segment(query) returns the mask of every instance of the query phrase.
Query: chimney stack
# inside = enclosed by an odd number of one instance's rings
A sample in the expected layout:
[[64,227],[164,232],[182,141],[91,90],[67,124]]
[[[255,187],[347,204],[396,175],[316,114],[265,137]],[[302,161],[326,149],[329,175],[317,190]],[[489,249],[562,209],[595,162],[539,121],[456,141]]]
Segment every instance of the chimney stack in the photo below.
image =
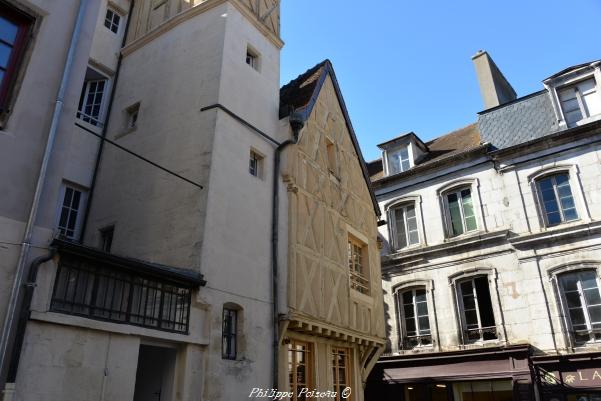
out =
[[504,76],[486,51],[479,50],[472,58],[475,68],[485,108],[488,109],[515,100],[517,96],[515,91]]

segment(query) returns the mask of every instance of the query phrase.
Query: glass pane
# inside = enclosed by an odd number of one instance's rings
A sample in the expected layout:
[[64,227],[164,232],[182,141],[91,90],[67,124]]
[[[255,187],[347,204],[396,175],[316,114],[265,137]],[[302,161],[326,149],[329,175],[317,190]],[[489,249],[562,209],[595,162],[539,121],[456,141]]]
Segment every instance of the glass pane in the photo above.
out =
[[566,174],[558,174],[554,176],[554,177],[558,187],[564,185],[568,185],[569,187],[569,176]]
[[572,323],[573,326],[581,325],[585,325],[585,320],[584,315],[582,309],[577,308],[579,309],[573,309],[569,310],[569,313]]
[[549,225],[553,225],[561,223],[561,217],[558,211],[553,213],[548,213],[547,216],[547,220]]
[[405,327],[407,335],[415,335],[416,327],[415,322],[416,321],[412,318],[408,319],[405,319]]
[[406,292],[405,291],[402,295],[404,305],[405,304],[412,304],[413,300],[413,293],[410,291]]
[[404,316],[407,317],[413,317],[414,315],[414,309],[412,304],[410,304],[404,306]]
[[426,291],[424,290],[416,290],[415,294],[416,294],[415,298],[416,302],[426,302]]
[[590,289],[584,290],[584,295],[587,305],[594,305],[601,304],[601,297],[598,289],[597,288],[594,288]]
[[475,309],[475,300],[473,296],[474,295],[467,295],[463,297],[463,301],[464,309],[468,310],[473,309]]
[[18,32],[18,26],[5,18],[0,17],[0,39],[9,43],[14,44],[15,39]]
[[410,164],[408,160],[403,160],[401,164],[402,170],[402,171],[406,171],[410,169]]
[[429,332],[429,328],[430,329],[428,316],[423,316],[418,319],[419,323],[419,327],[420,333],[425,334],[424,332],[427,331]]
[[566,300],[568,308],[573,308],[580,307],[581,305],[579,293],[574,291],[575,292],[566,292],[564,293]]
[[466,231],[472,231],[477,229],[477,225],[475,216],[470,216],[472,217],[467,217],[465,221],[466,227]]
[[8,66],[12,49],[12,48],[6,45],[7,44],[0,43],[0,67],[6,69]]
[[451,222],[452,232],[453,235],[459,235],[463,233],[463,227],[461,219],[461,214],[457,194],[449,194],[447,198],[448,200],[449,210]]
[[419,243],[419,236],[417,231],[411,231],[409,234],[409,244],[411,245]]
[[597,323],[601,322],[601,306],[593,306],[588,308],[590,319],[592,323]]
[[569,197],[564,197],[560,199],[560,201],[562,208],[565,212],[566,209],[573,209],[575,206],[573,199],[571,196],[567,196]]
[[406,209],[406,214],[408,219],[415,218],[415,207],[413,206],[407,206]]
[[559,208],[558,207],[557,201],[554,199],[544,202],[545,211],[548,213],[553,213],[558,212]]
[[417,303],[417,310],[418,316],[423,316],[428,314],[427,302],[421,302],[419,303]]
[[397,247],[402,248],[407,246],[405,226],[404,217],[404,208],[400,208],[395,210],[395,225],[396,233]]
[[575,208],[571,209],[564,210],[564,216],[566,221],[576,220],[578,217],[577,213]]
[[596,274],[594,272],[590,271],[585,271],[578,274],[581,281],[581,286],[584,290],[585,289],[597,288]]

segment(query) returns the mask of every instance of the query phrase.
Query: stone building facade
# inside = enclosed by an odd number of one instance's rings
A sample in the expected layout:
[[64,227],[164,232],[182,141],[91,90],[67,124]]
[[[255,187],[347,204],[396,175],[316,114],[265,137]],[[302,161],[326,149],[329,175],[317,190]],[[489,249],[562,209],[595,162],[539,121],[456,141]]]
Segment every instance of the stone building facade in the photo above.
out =
[[[378,205],[330,62],[323,62],[280,90],[279,1],[221,0],[187,1],[176,0],[90,1],[53,3],[12,0],[0,3],[0,23],[25,20],[31,39],[16,60],[2,127],[3,181],[11,189],[9,198],[0,200],[2,271],[7,278],[1,306],[5,311],[6,355],[2,360],[4,400],[230,400],[257,396],[255,389],[339,391],[332,399],[341,400],[341,391],[348,387],[354,400],[362,400],[365,381],[385,343],[377,236]],[[63,74],[67,79],[66,91],[58,95],[59,115],[47,104],[57,91]],[[44,153],[46,135],[57,142]],[[24,153],[37,157],[34,163],[24,163]],[[72,51],[68,57],[69,36],[74,31]],[[59,51],[61,57],[48,57],[49,50]]]
[[375,192],[388,224],[379,228],[383,243],[382,270],[389,344],[387,355],[380,359],[369,380],[367,399],[424,400],[497,400],[592,401],[601,398],[601,366],[596,360],[599,350],[601,246],[600,147],[601,84],[599,61],[570,67],[544,81],[544,91],[518,98],[487,53],[482,52],[473,57],[487,108],[479,114],[478,122],[425,143],[411,132],[380,145],[384,159],[369,163]]

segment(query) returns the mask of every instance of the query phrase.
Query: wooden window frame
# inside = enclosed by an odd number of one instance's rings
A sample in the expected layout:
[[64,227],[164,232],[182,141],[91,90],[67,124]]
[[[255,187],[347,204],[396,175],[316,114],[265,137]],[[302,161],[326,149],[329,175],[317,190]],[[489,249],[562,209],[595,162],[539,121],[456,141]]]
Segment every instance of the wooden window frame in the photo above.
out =
[[[313,347],[311,343],[299,340],[291,339],[288,345],[288,362],[289,388],[292,395],[289,401],[297,401],[299,392],[304,388],[311,390],[313,389],[313,377],[314,373],[313,360],[314,360],[313,353]],[[304,366],[305,370],[305,379],[306,383],[298,383],[297,367]],[[303,364],[298,362],[298,352],[304,352],[305,358],[305,363]],[[305,347],[304,351],[300,351],[296,349],[296,346],[300,346]]]
[[[392,242],[394,249],[399,250],[408,248],[420,245],[421,241],[421,237],[419,228],[420,226],[418,216],[418,208],[414,202],[400,203],[390,208],[391,216],[390,215],[391,226]],[[397,236],[398,232],[396,214],[399,209],[403,209],[403,222],[405,229],[405,236],[406,246],[400,246]],[[415,230],[408,230],[407,208],[413,207],[415,216],[416,224]],[[417,242],[413,243],[410,243],[410,232],[415,231],[417,235]]]
[[[348,253],[349,275],[350,285],[351,289],[368,296],[370,295],[369,259],[367,254],[368,246],[357,238],[349,234],[348,237]],[[356,253],[357,247],[359,250],[359,260],[357,260]]]
[[[397,301],[398,318],[401,323],[402,330],[401,334],[402,338],[401,349],[407,349],[429,347],[433,347],[433,341],[432,326],[430,323],[430,310],[428,296],[429,294],[427,288],[423,287],[414,287],[401,290],[396,293]],[[426,298],[425,302],[427,309],[427,314],[424,316],[428,318],[428,333],[420,331],[419,320],[416,298],[416,291],[424,291]],[[407,332],[405,310],[404,306],[409,304],[404,304],[403,295],[407,293],[412,293],[413,318],[416,329],[416,336],[409,336]],[[411,346],[410,342],[412,338],[415,338],[416,345]]]
[[[81,230],[82,218],[87,205],[87,198],[88,192],[85,188],[65,182],[64,181],[60,192],[56,226],[56,227],[60,234],[66,238],[73,240],[78,238]],[[69,204],[70,205],[65,205],[66,196],[70,189],[75,197],[75,192],[79,193],[79,202],[76,209],[73,209],[73,198]],[[70,230],[68,226],[70,217],[73,212],[75,213],[75,224],[72,230]],[[61,224],[62,216],[65,207],[67,210],[67,214],[65,224]],[[73,231],[72,235],[68,235],[68,231]]]
[[[495,308],[493,300],[493,293],[490,287],[489,277],[486,275],[475,275],[468,278],[462,279],[457,281],[455,290],[457,295],[457,304],[459,311],[463,341],[464,345],[472,343],[480,343],[488,341],[499,341],[500,337],[498,328],[499,324],[495,315]],[[480,302],[478,298],[477,290],[475,280],[483,278],[486,282],[490,299],[492,318],[495,324],[492,326],[483,327],[482,322],[482,317],[480,311]],[[478,328],[468,328],[465,314],[464,295],[462,285],[467,282],[470,282],[472,287],[472,295],[474,299],[475,308]],[[475,329],[478,333],[479,339],[473,340],[469,339],[469,331],[474,331]],[[495,338],[485,339],[484,335],[492,332]]]
[[8,106],[12,91],[18,78],[19,72],[22,66],[23,57],[28,45],[32,28],[35,22],[35,18],[20,11],[4,3],[0,3],[0,16],[14,24],[18,27],[17,33],[14,41],[11,46],[12,48],[6,69],[0,85],[0,112],[7,112]]
[[[562,170],[540,176],[535,179],[535,184],[536,194],[538,198],[538,205],[545,227],[553,227],[580,220],[580,216],[577,204],[577,199],[573,190],[570,171]],[[562,175],[567,175],[567,183],[570,190],[570,195],[574,204],[574,209],[577,217],[566,221],[565,212],[560,199],[557,187],[557,182],[556,177]],[[541,182],[547,179],[552,179],[552,186],[554,194],[554,200],[557,206],[560,217],[560,222],[551,224],[548,219],[548,214],[546,209],[541,187]]]
[[[474,195],[474,190],[472,185],[466,185],[464,186],[456,187],[443,192],[442,195],[444,206],[444,218],[447,228],[447,238],[453,238],[465,235],[473,232],[477,232],[480,228],[477,211],[477,204]],[[453,231],[453,222],[448,197],[454,194],[457,196],[458,200],[462,229],[462,233],[456,234]],[[466,218],[464,209],[462,191],[467,189],[470,190],[470,194],[472,205],[473,215],[475,222],[475,228],[471,230],[467,230]]]
[[[600,304],[590,305],[589,304],[584,294],[581,281],[580,274],[584,272],[592,272],[594,275],[597,288],[601,295],[601,289],[600,280],[596,269],[590,268],[564,272],[557,275],[557,287],[559,290],[560,299],[562,308],[569,324],[570,335],[575,345],[583,345],[601,342],[601,329],[597,328],[593,328],[589,311],[589,306],[597,306]],[[575,309],[568,306],[566,291],[562,284],[561,277],[572,275],[577,276],[577,290],[580,302],[580,308],[585,319],[586,331],[588,331],[589,341],[581,342],[577,342],[576,334],[570,313],[570,309]]]
[[[341,347],[332,347],[331,351],[332,363],[332,372],[333,388],[336,393],[335,401],[352,401],[353,397],[352,391],[347,398],[344,398],[342,394],[342,390],[347,387],[352,387],[351,382],[351,370],[352,372],[351,351],[349,348]],[[344,382],[340,382],[340,369],[344,368]],[[344,365],[339,364],[339,355],[343,355]]]

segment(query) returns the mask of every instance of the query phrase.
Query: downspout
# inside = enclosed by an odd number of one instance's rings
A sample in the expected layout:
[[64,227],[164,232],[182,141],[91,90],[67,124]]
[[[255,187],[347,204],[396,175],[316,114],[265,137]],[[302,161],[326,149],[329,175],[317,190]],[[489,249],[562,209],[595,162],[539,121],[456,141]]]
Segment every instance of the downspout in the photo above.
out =
[[[108,128],[108,123],[110,118],[120,72],[123,56],[120,50],[116,68],[108,105],[104,125],[101,133],[101,137],[93,171],[93,174],[89,190],[88,202],[84,211],[82,225],[79,239],[79,243],[83,243],[92,203],[100,164]],[[129,12],[122,40],[121,49],[125,47],[135,4],[135,0],[131,0],[130,3]]]
[[8,360],[8,347],[16,318],[16,310],[20,294],[22,281],[30,248],[41,197],[46,179],[48,167],[52,154],[54,144],[63,107],[63,102],[72,68],[84,18],[88,0],[80,0],[79,8],[72,34],[59,89],[57,95],[46,145],[27,223],[24,232],[20,253],[10,294],[8,307],[5,317],[0,340],[0,388],[4,388],[5,380],[4,374]]
[[51,248],[49,253],[47,255],[43,255],[33,260],[30,265],[27,281],[25,285],[25,292],[23,301],[21,304],[20,311],[15,340],[10,361],[7,382],[11,383],[15,382],[18,370],[22,348],[24,340],[26,327],[31,313],[31,304],[36,284],[38,269],[40,265],[54,258],[57,253],[56,248]]
[[272,312],[273,334],[273,356],[272,365],[273,369],[272,374],[273,386],[274,390],[278,388],[279,330],[279,320],[278,305],[279,301],[278,292],[278,244],[279,238],[278,234],[279,222],[279,180],[280,160],[281,152],[289,145],[296,144],[299,138],[299,134],[304,125],[303,115],[297,112],[293,112],[289,118],[289,123],[293,133],[293,139],[289,139],[283,142],[275,149],[273,177],[272,210],[272,234],[271,249],[272,253],[271,257],[272,261],[272,287],[273,303]]

